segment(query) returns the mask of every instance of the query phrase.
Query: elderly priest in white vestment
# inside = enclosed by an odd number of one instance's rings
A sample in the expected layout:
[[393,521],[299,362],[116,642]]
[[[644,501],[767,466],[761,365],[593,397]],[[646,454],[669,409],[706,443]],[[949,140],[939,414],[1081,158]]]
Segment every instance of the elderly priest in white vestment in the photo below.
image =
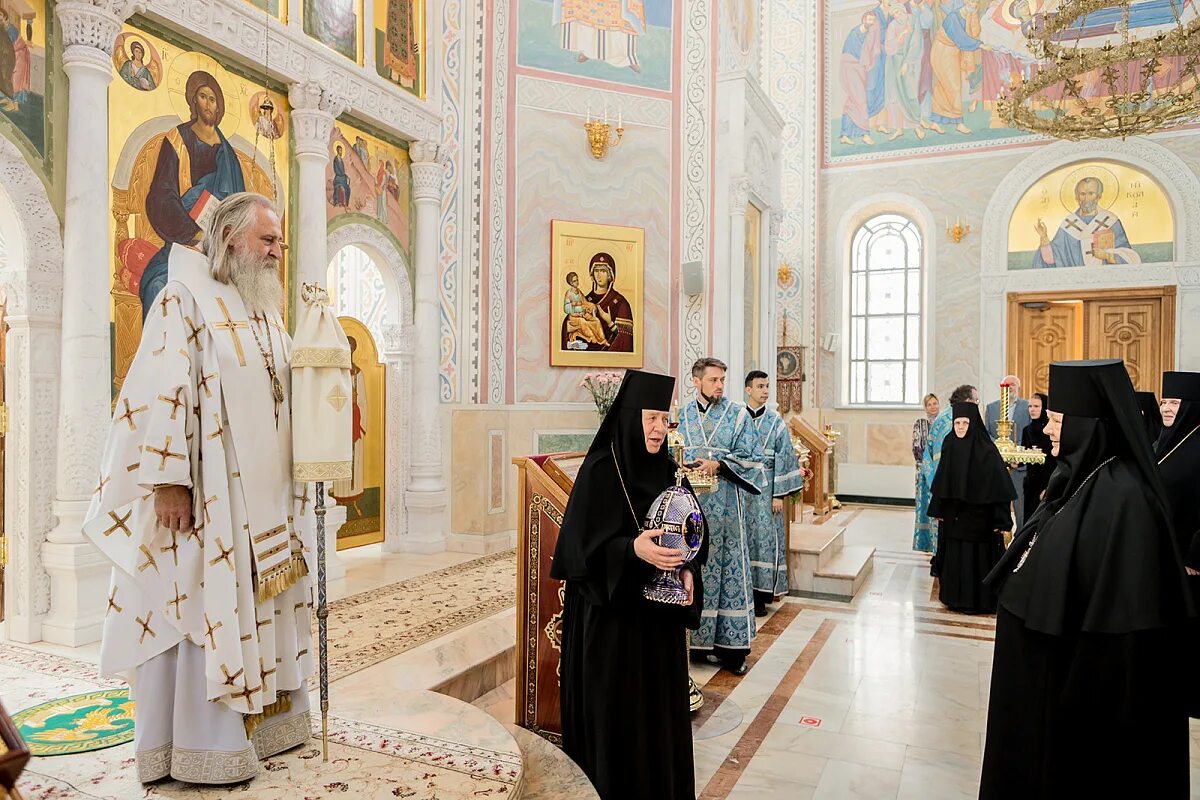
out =
[[128,676],[136,706],[135,747],[139,777],[144,783],[167,777],[202,785],[242,782],[258,774],[258,761],[303,743],[311,735],[305,679],[313,672],[311,633],[310,533],[295,521],[307,510],[307,497],[293,485],[289,363],[292,343],[283,325],[280,268],[283,244],[279,217],[268,199],[243,192],[224,199],[211,220],[200,252],[177,246],[170,255],[169,281],[146,316],[140,347],[117,400],[98,488],[83,531],[114,564],[102,645],[101,671]]

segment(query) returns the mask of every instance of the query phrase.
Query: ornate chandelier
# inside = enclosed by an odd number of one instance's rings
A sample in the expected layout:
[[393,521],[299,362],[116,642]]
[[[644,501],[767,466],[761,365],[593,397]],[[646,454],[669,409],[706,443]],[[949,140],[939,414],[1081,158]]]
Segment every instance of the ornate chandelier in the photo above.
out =
[[[1055,12],[1033,16],[1025,24],[1029,51],[1042,62],[1026,77],[1017,77],[996,104],[1000,115],[1012,127],[1067,140],[1126,137],[1165,129],[1200,117],[1200,19],[1189,0],[1062,0]],[[1192,13],[1187,22],[1182,18],[1185,8]],[[1090,40],[1099,46],[1082,46]]]

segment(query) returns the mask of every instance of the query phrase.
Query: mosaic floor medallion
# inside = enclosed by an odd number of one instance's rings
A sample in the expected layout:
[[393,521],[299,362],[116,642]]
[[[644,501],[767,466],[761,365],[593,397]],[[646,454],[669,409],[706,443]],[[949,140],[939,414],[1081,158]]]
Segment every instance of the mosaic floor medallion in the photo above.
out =
[[134,735],[134,703],[129,699],[128,689],[108,689],[63,697],[31,707],[13,715],[13,720],[34,756],[52,756],[82,753],[120,745],[132,740]]

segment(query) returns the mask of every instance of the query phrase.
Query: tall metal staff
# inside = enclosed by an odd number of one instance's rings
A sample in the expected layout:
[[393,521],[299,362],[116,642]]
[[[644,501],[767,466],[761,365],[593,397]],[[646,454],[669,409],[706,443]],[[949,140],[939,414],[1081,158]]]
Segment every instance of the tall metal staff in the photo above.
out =
[[327,293],[317,285],[306,283],[302,288],[292,359],[293,479],[298,482],[315,484],[314,514],[316,519],[317,599],[319,678],[323,761],[328,762],[328,716],[329,702],[327,636],[328,617],[325,524],[325,481],[350,479],[353,471],[352,415],[350,374],[351,354],[348,340],[329,305]]

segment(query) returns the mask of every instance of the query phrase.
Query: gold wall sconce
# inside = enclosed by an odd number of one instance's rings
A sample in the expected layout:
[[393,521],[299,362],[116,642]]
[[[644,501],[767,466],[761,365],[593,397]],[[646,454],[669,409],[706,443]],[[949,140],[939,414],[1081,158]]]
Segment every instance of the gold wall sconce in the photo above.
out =
[[953,243],[957,244],[961,243],[966,236],[971,232],[971,225],[962,223],[960,219],[956,219],[955,223],[951,226],[947,219],[946,232],[948,237]]
[[592,156],[597,160],[604,160],[611,149],[615,149],[622,141],[624,129],[622,123],[622,116],[619,110],[615,131],[609,123],[607,105],[602,118],[592,118],[590,112],[590,106],[587,110],[584,126]]
[[780,286],[786,286],[790,283],[792,274],[790,265],[786,262],[782,262],[778,268],[777,273],[778,282]]

